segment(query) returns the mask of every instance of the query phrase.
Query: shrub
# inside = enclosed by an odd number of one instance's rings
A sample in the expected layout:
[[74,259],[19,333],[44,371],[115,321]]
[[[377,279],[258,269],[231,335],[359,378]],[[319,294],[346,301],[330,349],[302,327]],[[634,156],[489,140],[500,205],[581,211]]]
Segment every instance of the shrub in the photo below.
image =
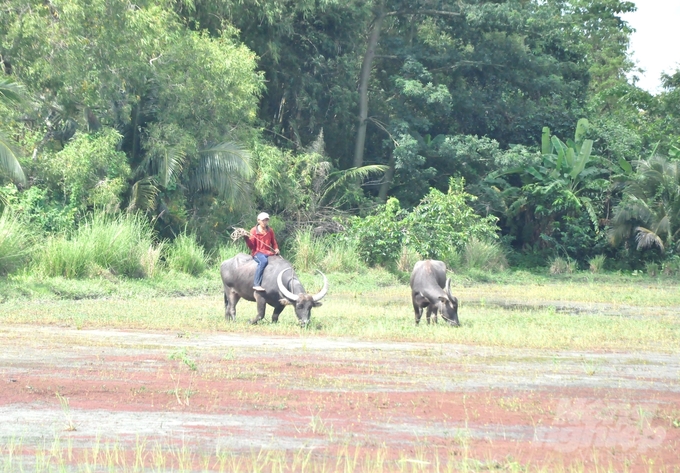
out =
[[169,245],[166,260],[169,269],[180,272],[192,275],[198,275],[205,271],[207,267],[207,256],[205,250],[197,241],[195,235],[183,232]]
[[69,278],[76,278],[100,274],[104,270],[116,275],[132,277],[144,277],[145,271],[142,263],[153,243],[154,232],[147,220],[141,216],[126,214],[107,216],[103,214],[96,214],[70,236],[62,235],[49,238],[39,258],[38,266],[47,276],[63,276]]
[[494,216],[481,217],[467,203],[476,199],[476,197],[464,191],[465,180],[450,178],[448,193],[443,193],[433,188],[430,191],[404,220],[406,231],[405,243],[425,258],[435,258],[440,259],[452,249],[459,252],[464,248],[467,242],[474,238],[480,240],[490,241],[496,238],[498,229],[496,223],[498,219]]
[[672,255],[668,260],[663,263],[662,267],[662,271],[664,275],[669,276],[676,276],[680,275],[680,256],[676,255]]
[[572,259],[567,257],[566,259],[559,257],[555,257],[552,261],[549,269],[551,274],[557,275],[558,274],[570,274],[576,271],[577,267],[577,263]]
[[590,271],[594,273],[599,273],[604,269],[604,265],[606,260],[606,255],[598,255],[588,260],[589,266]]
[[655,262],[647,262],[645,265],[645,269],[647,274],[651,277],[655,277],[658,276],[659,272],[659,264]]
[[403,247],[404,234],[402,221],[407,213],[401,209],[398,199],[390,198],[375,214],[363,218],[355,217],[348,222],[349,228],[345,236],[347,242],[355,241],[359,255],[364,262],[371,266],[390,263],[396,260],[399,256],[396,249]]
[[412,212],[401,209],[398,201],[392,197],[374,215],[363,218],[356,217],[350,221],[346,239],[357,241],[360,255],[370,265],[396,262],[401,257],[400,249],[405,245],[425,258],[446,259],[452,254],[463,249],[466,243],[472,238],[489,241],[497,237],[496,216],[481,217],[466,203],[476,198],[465,192],[463,180],[451,178],[447,194],[432,188]]
[[18,218],[5,209],[0,217],[0,274],[4,275],[12,272],[25,265],[29,260],[33,244],[33,234],[20,222]]
[[51,179],[64,193],[64,199],[69,203],[77,207],[95,206],[96,208],[110,212],[117,210],[121,200],[121,196],[127,188],[126,181],[130,174],[130,170],[125,153],[117,149],[122,136],[117,131],[111,128],[103,128],[98,133],[90,134],[78,132],[62,150],[50,156],[46,163],[46,168]]
[[478,269],[488,271],[504,271],[508,266],[507,259],[503,247],[497,242],[482,241],[474,237],[466,243],[462,255],[463,262],[467,269]]

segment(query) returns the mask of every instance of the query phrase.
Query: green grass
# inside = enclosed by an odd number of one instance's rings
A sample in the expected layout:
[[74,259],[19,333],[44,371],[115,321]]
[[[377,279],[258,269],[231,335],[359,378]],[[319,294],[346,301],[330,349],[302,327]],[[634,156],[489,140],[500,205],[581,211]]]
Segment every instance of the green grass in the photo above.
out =
[[208,257],[203,247],[197,241],[195,235],[191,234],[181,233],[168,247],[166,258],[167,266],[172,270],[192,275],[200,275],[207,269],[208,263]]
[[[15,278],[10,286],[1,285],[0,323],[13,324],[65,325],[80,328],[113,328],[147,330],[196,331],[223,331],[266,335],[353,337],[368,340],[387,340],[482,345],[486,346],[592,350],[646,350],[676,352],[680,344],[680,292],[677,282],[647,279],[630,280],[614,275],[591,278],[552,279],[520,274],[516,284],[476,283],[459,275],[452,292],[460,299],[459,317],[463,326],[457,329],[442,324],[415,326],[408,285],[387,271],[371,270],[354,274],[329,274],[331,289],[322,307],[313,310],[311,327],[305,330],[298,327],[294,313],[289,307],[285,309],[278,324],[269,323],[272,309],[268,307],[266,320],[255,327],[247,322],[256,315],[256,305],[245,300],[238,303],[236,323],[225,322],[219,272],[214,268],[214,274],[198,278],[177,274],[146,280],[84,280]],[[316,292],[321,285],[321,277],[302,273],[301,278],[309,292]],[[554,308],[559,303],[585,304],[586,310],[577,314],[560,312]],[[497,302],[519,304],[513,308],[499,306]],[[602,304],[607,304],[607,315],[598,313]],[[533,283],[521,282],[522,278],[532,279]],[[588,310],[587,304],[601,304]]]
[[23,266],[30,258],[35,237],[22,222],[8,211],[4,210],[0,216],[0,275],[10,273]]
[[124,214],[112,217],[97,213],[71,235],[55,235],[48,238],[38,253],[36,264],[38,271],[47,276],[62,276],[70,278],[80,278],[99,274],[110,275],[123,275],[131,277],[145,277],[150,269],[154,270],[158,262],[160,251],[156,251],[157,247],[153,242],[154,231],[148,221],[141,216]]

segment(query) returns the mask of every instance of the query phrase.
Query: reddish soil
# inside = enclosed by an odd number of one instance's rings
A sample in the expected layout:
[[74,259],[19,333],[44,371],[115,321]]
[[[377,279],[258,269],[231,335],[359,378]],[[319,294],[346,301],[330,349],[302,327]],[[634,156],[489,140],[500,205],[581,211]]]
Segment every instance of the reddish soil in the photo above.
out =
[[[529,470],[680,471],[680,360],[677,355],[563,352],[553,352],[410,343],[373,343],[342,339],[259,337],[229,334],[190,334],[80,330],[5,325],[0,331],[0,465],[12,445],[20,444],[26,463],[35,461],[37,451],[54,449],[55,438],[71,464],[90,461],[95,450],[114,445],[132,460],[142,445],[147,453],[143,459],[148,469],[160,466],[155,451],[167,452],[167,465],[181,464],[181,450],[191,453],[189,461],[197,469],[231,471],[219,462],[219,452],[272,469],[275,461],[283,461],[290,471],[301,471],[299,463],[306,459],[308,471],[426,471],[525,467]],[[277,452],[278,459],[262,456],[267,452]]]

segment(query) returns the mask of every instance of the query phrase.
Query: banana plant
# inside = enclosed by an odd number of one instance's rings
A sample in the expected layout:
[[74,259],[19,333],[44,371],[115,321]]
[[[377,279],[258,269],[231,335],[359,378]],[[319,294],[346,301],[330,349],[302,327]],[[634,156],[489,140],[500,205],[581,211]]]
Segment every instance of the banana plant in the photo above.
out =
[[585,209],[596,233],[599,233],[599,221],[597,213],[589,194],[601,192],[609,188],[609,181],[601,177],[608,172],[604,168],[594,165],[596,160],[592,154],[593,140],[585,138],[590,124],[586,119],[580,119],[577,124],[574,138],[564,142],[552,134],[549,127],[542,128],[541,147],[542,163],[538,165],[511,169],[488,177],[495,179],[511,174],[520,175],[523,185],[519,191],[514,193],[516,198],[508,207],[509,213],[518,212],[530,206],[534,207],[534,213],[548,216],[547,221],[557,218],[560,212],[572,212],[578,209]]

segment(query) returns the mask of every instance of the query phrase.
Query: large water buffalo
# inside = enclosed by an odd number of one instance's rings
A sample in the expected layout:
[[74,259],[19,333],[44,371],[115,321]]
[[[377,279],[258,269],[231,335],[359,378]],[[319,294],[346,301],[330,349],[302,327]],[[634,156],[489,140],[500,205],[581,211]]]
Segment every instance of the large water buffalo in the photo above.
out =
[[318,294],[307,294],[303,286],[294,274],[291,263],[280,256],[270,256],[268,264],[264,271],[262,285],[266,291],[254,291],[253,286],[254,276],[257,265],[254,259],[248,255],[240,253],[232,258],[223,262],[220,269],[224,289],[225,315],[226,320],[235,320],[236,311],[235,306],[241,298],[257,303],[257,317],[250,322],[255,324],[264,318],[267,303],[274,307],[272,322],[278,322],[278,317],[286,305],[293,305],[300,324],[304,326],[309,323],[312,308],[322,305],[320,301],[326,294],[328,290],[328,282],[326,277],[320,272],[324,280],[324,286]]
[[410,284],[412,296],[412,302],[415,314],[415,324],[419,324],[422,314],[423,308],[427,307],[426,321],[430,325],[430,318],[433,314],[434,323],[437,323],[437,312],[441,311],[442,318],[452,325],[459,326],[458,313],[458,299],[451,294],[450,286],[451,280],[446,278],[446,266],[444,262],[436,260],[425,260],[416,262],[410,280]]

